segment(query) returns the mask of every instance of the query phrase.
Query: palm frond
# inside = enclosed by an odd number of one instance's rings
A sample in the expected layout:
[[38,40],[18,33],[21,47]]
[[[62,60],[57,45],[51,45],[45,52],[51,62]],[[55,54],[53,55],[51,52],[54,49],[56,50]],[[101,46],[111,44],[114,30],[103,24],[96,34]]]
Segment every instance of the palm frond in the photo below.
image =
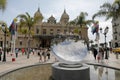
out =
[[0,10],[1,8],[3,12],[6,8],[7,1],[5,0],[0,0]]
[[96,17],[107,16],[108,15],[108,11],[104,10],[100,10],[92,16],[93,21]]
[[99,7],[102,9],[109,9],[113,6],[109,3],[105,3],[101,6]]
[[21,14],[16,17],[19,18],[23,19],[23,21],[27,20],[27,16],[25,14]]
[[93,23],[94,23],[94,20],[86,20],[86,25],[90,25],[89,26]]
[[111,18],[115,18],[120,15],[120,0],[115,0],[114,3],[110,4],[112,3],[105,3],[101,6],[100,7],[101,10],[94,14],[92,18],[94,19],[94,18],[98,16],[98,17],[105,16],[106,17],[106,21],[107,20]]

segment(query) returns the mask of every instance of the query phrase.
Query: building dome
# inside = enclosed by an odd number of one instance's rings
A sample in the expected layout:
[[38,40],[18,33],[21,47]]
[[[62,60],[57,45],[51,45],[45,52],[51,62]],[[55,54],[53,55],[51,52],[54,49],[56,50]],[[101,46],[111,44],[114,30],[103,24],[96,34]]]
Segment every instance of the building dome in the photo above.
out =
[[41,22],[43,18],[42,13],[41,14],[39,7],[38,10],[35,12],[34,17],[35,18],[40,18]]
[[48,19],[50,20],[55,20],[55,19],[52,14],[50,18]]
[[66,12],[66,11],[65,9],[61,17],[60,22],[63,24],[68,22],[69,20],[69,16]]
[[56,23],[56,20],[53,16],[52,14],[50,18],[49,16],[48,23]]
[[65,9],[61,17],[61,18],[65,19],[69,19],[69,15],[65,12],[67,11]]

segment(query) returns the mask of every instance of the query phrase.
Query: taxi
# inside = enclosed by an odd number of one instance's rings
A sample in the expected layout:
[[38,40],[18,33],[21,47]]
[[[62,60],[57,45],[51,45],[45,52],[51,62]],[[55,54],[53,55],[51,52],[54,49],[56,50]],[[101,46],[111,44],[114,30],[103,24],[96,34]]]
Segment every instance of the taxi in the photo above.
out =
[[116,48],[113,48],[112,51],[114,53],[120,53],[120,47]]

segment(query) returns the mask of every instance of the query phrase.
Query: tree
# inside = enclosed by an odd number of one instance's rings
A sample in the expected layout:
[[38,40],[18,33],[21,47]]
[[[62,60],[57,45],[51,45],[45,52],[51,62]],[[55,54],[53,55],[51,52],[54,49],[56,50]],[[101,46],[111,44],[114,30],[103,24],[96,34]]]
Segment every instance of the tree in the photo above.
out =
[[77,16],[77,17],[74,21],[76,24],[81,26],[81,27],[85,26],[84,27],[91,24],[93,21],[91,20],[86,20],[86,18],[88,15],[88,13],[86,12],[81,12],[79,16]]
[[[9,28],[7,27],[7,23],[3,21],[0,21],[0,25],[4,24],[6,29],[6,33],[9,37],[10,35]],[[2,26],[0,26],[0,31],[2,28]]]
[[27,27],[28,29],[28,31],[25,31],[25,35],[27,32],[28,38],[28,51],[27,58],[29,58],[30,50],[30,38],[32,34],[31,35],[32,30],[31,29],[34,25],[38,19],[39,18],[34,18],[29,15],[30,14],[26,12],[26,14],[21,14],[16,17],[21,19],[19,20],[22,20],[22,23],[21,21],[19,27],[23,27],[23,28]]
[[0,0],[0,10],[1,8],[3,12],[4,11],[6,7],[7,1],[5,0]]
[[106,20],[108,20],[112,18],[117,18],[120,14],[120,0],[115,0],[114,3],[110,4],[112,3],[104,3],[101,7],[100,5],[100,10],[96,13],[94,14],[92,18],[95,19],[97,17],[105,16],[106,18]]

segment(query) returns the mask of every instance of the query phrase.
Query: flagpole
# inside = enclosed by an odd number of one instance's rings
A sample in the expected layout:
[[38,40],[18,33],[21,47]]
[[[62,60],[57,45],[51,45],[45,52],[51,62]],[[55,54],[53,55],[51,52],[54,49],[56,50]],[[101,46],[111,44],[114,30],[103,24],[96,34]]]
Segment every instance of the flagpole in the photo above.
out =
[[13,51],[15,55],[15,49],[16,37],[17,34],[15,33],[17,33],[16,30],[17,27],[15,19],[14,18],[15,24],[14,22],[15,29],[13,37]]
[[14,54],[15,54],[15,46],[16,34],[16,26],[17,28],[16,23],[17,19],[15,18],[12,23],[10,27],[11,37],[12,37],[11,42],[11,55]]
[[15,55],[15,35],[13,35],[13,51]]
[[98,55],[99,53],[99,46],[100,46],[99,42],[100,38],[99,29],[99,22],[98,21],[94,22],[94,23],[92,27],[92,33],[94,36],[94,33],[96,33],[96,37],[95,40],[97,45],[96,49],[97,47]]
[[14,53],[14,36],[12,34],[11,45],[11,55],[15,54]]
[[12,44],[13,46],[12,38],[12,34],[11,37],[11,56],[12,54]]

